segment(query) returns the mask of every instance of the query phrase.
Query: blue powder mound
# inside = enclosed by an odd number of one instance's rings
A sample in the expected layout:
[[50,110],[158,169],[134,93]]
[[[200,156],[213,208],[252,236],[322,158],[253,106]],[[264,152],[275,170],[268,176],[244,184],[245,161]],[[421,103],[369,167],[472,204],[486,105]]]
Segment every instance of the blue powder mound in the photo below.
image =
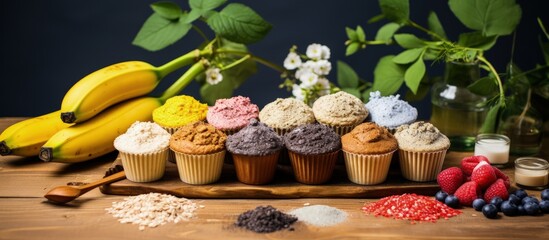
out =
[[401,125],[413,123],[417,118],[418,113],[416,108],[413,107],[406,102],[399,99],[400,95],[392,96],[388,96],[382,97],[379,91],[370,93],[370,100],[365,106],[368,110],[370,114],[371,121],[376,123],[381,126],[385,127],[392,130],[396,128]]

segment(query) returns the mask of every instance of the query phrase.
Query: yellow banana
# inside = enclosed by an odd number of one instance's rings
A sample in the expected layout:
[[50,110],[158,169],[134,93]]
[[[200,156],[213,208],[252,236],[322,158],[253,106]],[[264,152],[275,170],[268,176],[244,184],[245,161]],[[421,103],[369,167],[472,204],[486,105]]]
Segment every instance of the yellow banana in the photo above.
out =
[[163,104],[159,98],[145,97],[135,98],[115,105],[99,114],[89,121],[83,122],[61,130],[54,134],[41,148],[39,158],[45,161],[63,162],[68,163],[79,162],[89,160],[106,154],[115,150],[113,143],[114,139],[119,135],[123,133],[136,121],[152,121],[152,111]]
[[69,90],[64,97],[61,106],[61,118],[63,122],[72,123],[76,123],[83,122],[98,114],[103,110],[119,102],[136,97],[143,96],[153,91],[163,77],[175,70],[180,68],[193,62],[200,56],[210,54],[211,49],[201,51],[196,49],[174,60],[159,67],[155,67],[145,62],[139,61],[131,61],[118,63],[98,70],[88,75],[80,80],[73,86]]
[[73,125],[62,122],[59,118],[60,110],[37,117],[28,119],[15,123],[4,130],[0,136],[0,155],[14,155],[27,157],[39,155],[40,147],[53,135],[58,131]]

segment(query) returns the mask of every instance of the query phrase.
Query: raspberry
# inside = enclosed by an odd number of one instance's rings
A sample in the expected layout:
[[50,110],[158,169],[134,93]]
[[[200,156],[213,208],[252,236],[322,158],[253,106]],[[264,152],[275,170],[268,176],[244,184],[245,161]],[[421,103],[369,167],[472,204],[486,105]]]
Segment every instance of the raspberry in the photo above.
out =
[[510,187],[510,180],[508,176],[504,174],[501,170],[495,167],[493,167],[494,171],[496,175],[497,179],[501,179],[503,180],[506,187],[508,190]]
[[486,162],[480,162],[474,169],[471,176],[471,180],[477,182],[479,186],[482,190],[487,188],[493,183],[497,180],[497,178],[494,170],[493,167]]
[[472,206],[472,203],[481,193],[477,183],[473,181],[470,181],[465,183],[457,189],[454,195],[458,198],[461,205],[464,206]]
[[463,173],[461,169],[457,167],[450,167],[440,172],[437,176],[437,182],[440,186],[441,190],[449,194],[454,194],[456,190],[460,187],[464,180],[464,178]]
[[485,190],[484,197],[485,201],[489,202],[492,198],[497,197],[499,197],[503,199],[503,200],[507,200],[509,195],[503,179],[498,179]]
[[470,176],[472,174],[473,170],[477,165],[479,163],[482,161],[489,162],[487,158],[481,155],[476,155],[478,156],[473,156],[467,157],[462,159],[461,164],[461,168],[466,176]]

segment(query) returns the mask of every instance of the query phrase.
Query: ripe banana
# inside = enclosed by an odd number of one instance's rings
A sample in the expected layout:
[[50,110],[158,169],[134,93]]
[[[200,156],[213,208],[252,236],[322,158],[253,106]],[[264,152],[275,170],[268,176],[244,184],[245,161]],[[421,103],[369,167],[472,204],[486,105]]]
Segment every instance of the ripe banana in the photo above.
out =
[[159,67],[155,67],[145,62],[139,61],[131,61],[118,63],[98,70],[88,75],[77,82],[64,96],[61,106],[61,118],[63,122],[70,123],[76,123],[83,122],[98,114],[103,110],[117,103],[136,97],[143,96],[153,91],[163,77],[175,70],[193,62],[200,56],[210,54],[211,50],[202,50],[204,51],[196,50],[192,51],[174,60]]
[[39,155],[40,147],[53,135],[58,131],[73,125],[62,122],[59,118],[60,110],[37,117],[28,119],[15,123],[4,130],[0,136],[0,155],[14,155],[27,157]]
[[49,161],[71,163],[84,161],[104,155],[115,150],[113,143],[114,139],[119,135],[123,133],[136,121],[152,121],[152,111],[163,104],[159,98],[147,97],[140,97],[119,103],[104,111],[88,121],[63,129],[54,134],[41,148],[39,157],[43,160],[49,162]]

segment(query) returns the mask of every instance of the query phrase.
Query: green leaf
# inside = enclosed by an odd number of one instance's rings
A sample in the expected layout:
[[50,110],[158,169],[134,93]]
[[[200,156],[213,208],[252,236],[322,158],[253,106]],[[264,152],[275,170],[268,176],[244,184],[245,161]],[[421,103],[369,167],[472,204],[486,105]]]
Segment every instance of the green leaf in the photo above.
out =
[[[444,29],[436,13],[432,11],[429,14],[428,19],[428,23],[429,29],[435,33],[439,36],[443,38],[447,39],[447,37]],[[434,39],[437,40],[439,39]]]
[[353,41],[357,41],[358,39],[356,31],[351,28],[347,27],[345,28],[347,36],[349,39],[349,40]]
[[425,75],[426,69],[423,59],[419,58],[418,60],[407,69],[404,76],[405,82],[408,87],[412,92],[412,93],[417,94],[417,91],[421,81]]
[[426,42],[420,39],[414,35],[412,34],[395,34],[394,37],[396,42],[402,47],[408,49],[414,48],[418,48],[422,47],[426,45]]
[[451,10],[462,23],[470,29],[481,31],[484,36],[507,35],[512,33],[520,21],[521,17],[521,9],[519,5],[515,3],[515,0],[449,0],[449,5]]
[[478,31],[473,32],[463,33],[459,35],[458,42],[459,45],[474,48],[478,48],[484,50],[489,50],[496,43],[497,37],[498,36],[493,36],[487,37],[482,35],[482,32]]
[[[230,81],[235,89],[245,82],[249,77],[256,73],[257,69],[257,64],[254,60],[248,59],[233,67],[226,70],[222,71],[224,81]],[[243,44],[235,43],[225,39],[222,39],[222,44],[221,48],[223,49],[235,51],[246,52],[248,51],[247,47]],[[225,66],[241,58],[241,56],[234,55],[228,54],[220,54],[217,56],[221,59],[217,60]]]
[[216,34],[229,40],[240,43],[247,44],[259,41],[269,32],[272,26],[254,11],[250,8],[240,3],[231,3],[218,13],[213,13],[207,20],[208,24]]
[[357,36],[359,42],[365,42],[366,40],[366,36],[364,31],[362,27],[361,26],[357,26],[356,32]]
[[381,14],[377,15],[371,18],[366,22],[369,24],[371,24],[382,20],[385,19],[385,15]]
[[419,87],[416,94],[415,94],[409,89],[407,90],[403,99],[409,102],[418,101],[420,101],[425,98],[428,94],[431,88],[432,87],[428,84],[424,84],[422,82],[419,86]]
[[151,7],[155,13],[156,13],[162,17],[170,20],[174,20],[178,19],[181,15],[182,11],[180,7],[176,4],[172,2],[164,1],[160,1],[162,2],[158,2],[151,4]]
[[392,59],[395,55],[388,55],[380,59],[374,70],[374,80],[372,88],[373,91],[380,91],[382,95],[390,95],[396,93],[401,86],[404,81],[405,68],[393,62]]
[[342,61],[337,61],[337,81],[339,86],[343,88],[357,88],[359,84],[359,78],[356,72],[346,63]]
[[497,91],[498,87],[493,77],[488,76],[480,79],[470,84],[467,88],[471,92],[479,95],[488,96],[494,95]]
[[222,5],[227,1],[225,0],[189,0],[189,4],[192,10],[197,10],[201,13],[204,13],[210,10],[212,10]]
[[387,44],[389,44],[393,41],[391,40],[394,34],[400,29],[400,25],[396,23],[390,22],[381,27],[378,31],[374,40],[383,41]]
[[355,88],[342,88],[341,90],[348,93],[353,95],[358,98],[361,98],[361,94],[359,90]]
[[356,42],[354,42],[352,43],[347,46],[345,55],[348,56],[352,55],[353,54],[359,49],[360,45],[360,43]]
[[425,50],[424,48],[412,48],[414,49],[409,49],[402,52],[393,58],[392,61],[398,64],[407,64],[416,61],[419,57]]
[[362,98],[363,102],[367,103],[368,102],[370,97],[370,93],[374,91],[373,88],[370,88],[368,89],[362,93]]
[[500,112],[501,104],[498,102],[497,104],[491,107],[487,114],[483,124],[479,130],[479,133],[494,133],[496,129],[499,112]]
[[201,12],[197,10],[192,9],[189,13],[186,18],[185,23],[191,23],[197,19],[200,18],[201,14]]
[[153,13],[145,22],[133,41],[132,44],[139,46],[150,51],[156,51],[164,48],[172,44],[180,39],[187,34],[187,33],[192,26],[189,24],[184,22],[185,17],[181,17],[178,21],[171,21],[161,16],[157,13]]
[[225,98],[229,98],[232,96],[234,89],[232,85],[231,81],[227,81],[224,76],[224,78],[222,81],[215,85],[211,85],[208,83],[203,84],[200,89],[200,91],[201,99],[209,105],[212,106],[214,105],[216,100],[219,99]]
[[379,0],[380,7],[383,14],[388,20],[398,23],[402,24],[407,22],[409,18],[409,1],[407,0]]

